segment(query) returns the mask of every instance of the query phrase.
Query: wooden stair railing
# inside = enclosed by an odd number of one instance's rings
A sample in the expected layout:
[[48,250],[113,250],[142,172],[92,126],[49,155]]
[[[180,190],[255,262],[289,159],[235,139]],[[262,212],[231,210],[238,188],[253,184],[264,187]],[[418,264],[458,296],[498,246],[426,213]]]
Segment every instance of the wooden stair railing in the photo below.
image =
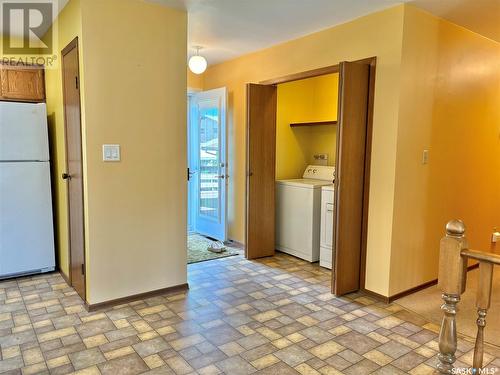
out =
[[500,265],[500,256],[490,253],[482,252],[468,249],[467,241],[465,235],[465,224],[459,220],[452,220],[446,226],[446,236],[442,238],[440,245],[440,251],[438,285],[442,292],[444,303],[441,308],[444,313],[439,336],[439,357],[438,370],[444,374],[453,374],[453,365],[456,359],[455,355],[457,348],[457,332],[456,323],[457,305],[466,288],[467,268],[468,260],[473,259],[479,261],[479,277],[476,304],[478,315],[476,323],[478,328],[475,344],[473,362],[473,367],[479,374],[479,369],[482,369],[484,349],[484,332],[487,312],[490,306],[494,265]]

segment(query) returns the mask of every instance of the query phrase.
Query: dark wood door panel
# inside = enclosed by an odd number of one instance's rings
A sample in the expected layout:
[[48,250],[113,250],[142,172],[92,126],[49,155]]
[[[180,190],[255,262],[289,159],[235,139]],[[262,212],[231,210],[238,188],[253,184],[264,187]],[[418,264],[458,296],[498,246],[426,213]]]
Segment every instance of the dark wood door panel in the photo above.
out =
[[340,66],[339,95],[339,116],[337,142],[336,177],[335,182],[334,258],[334,273],[332,290],[335,295],[341,295],[358,290],[360,286],[360,272],[362,249],[363,214],[365,166],[368,114],[369,89],[370,81],[370,63],[348,62],[342,62]]
[[247,84],[247,180],[246,257],[252,259],[274,255],[275,251],[275,181],[276,115],[277,90],[275,86],[269,85]]
[[76,39],[63,50],[63,84],[66,146],[67,166],[66,179],[68,186],[69,234],[70,260],[70,280],[73,287],[81,297],[85,299],[85,260],[83,184],[81,116],[80,98],[78,41]]

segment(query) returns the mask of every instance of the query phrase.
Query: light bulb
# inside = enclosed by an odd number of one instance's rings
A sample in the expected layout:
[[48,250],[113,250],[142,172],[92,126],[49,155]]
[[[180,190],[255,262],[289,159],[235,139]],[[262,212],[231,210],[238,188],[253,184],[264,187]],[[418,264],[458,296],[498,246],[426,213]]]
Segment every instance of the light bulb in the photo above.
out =
[[201,74],[206,70],[207,66],[207,61],[203,56],[197,55],[193,55],[189,60],[188,65],[191,71],[196,74]]

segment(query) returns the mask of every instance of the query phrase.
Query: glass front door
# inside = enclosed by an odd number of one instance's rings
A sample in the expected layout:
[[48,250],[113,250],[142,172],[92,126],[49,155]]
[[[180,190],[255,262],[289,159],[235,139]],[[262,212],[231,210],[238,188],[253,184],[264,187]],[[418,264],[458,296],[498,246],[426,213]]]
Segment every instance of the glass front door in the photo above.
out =
[[190,145],[189,149],[190,187],[189,212],[192,216],[190,222],[192,230],[201,234],[223,241],[227,240],[226,219],[226,195],[227,183],[226,142],[226,88],[221,88],[193,94],[191,98],[190,124],[189,141]]

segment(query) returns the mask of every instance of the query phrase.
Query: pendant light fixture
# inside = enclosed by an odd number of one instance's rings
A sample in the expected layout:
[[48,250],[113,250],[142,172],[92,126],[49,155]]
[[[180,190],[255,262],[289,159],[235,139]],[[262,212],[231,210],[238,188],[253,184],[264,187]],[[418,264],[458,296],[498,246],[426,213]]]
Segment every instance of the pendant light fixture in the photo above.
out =
[[188,64],[189,68],[193,73],[197,74],[201,74],[206,70],[207,66],[207,61],[204,56],[199,55],[199,52],[202,47],[198,46],[193,47],[196,49],[196,54],[190,57]]

